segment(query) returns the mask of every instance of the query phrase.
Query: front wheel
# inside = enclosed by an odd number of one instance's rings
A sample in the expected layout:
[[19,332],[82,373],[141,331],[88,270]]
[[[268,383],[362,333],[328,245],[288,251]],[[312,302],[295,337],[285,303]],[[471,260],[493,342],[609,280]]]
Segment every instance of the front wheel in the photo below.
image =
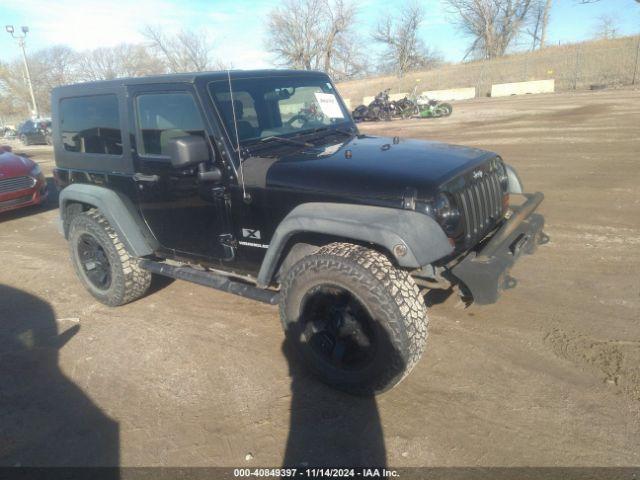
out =
[[151,273],[140,268],[136,258],[130,256],[118,235],[103,215],[95,208],[72,217],[69,228],[69,243],[71,258],[78,277],[88,291],[99,301],[110,306],[119,306],[130,302],[144,295],[150,286],[151,280]]
[[450,104],[446,103],[444,103],[438,106],[442,114],[442,116],[446,117],[451,115],[453,108]]
[[30,146],[31,144],[30,140],[28,136],[23,134],[23,135],[20,136],[20,139],[21,143],[25,146]]
[[414,281],[407,272],[395,268],[385,255],[362,246],[345,243],[333,243],[300,260],[287,272],[282,283],[280,313],[287,337],[312,371],[325,383],[352,394],[369,395],[385,391],[395,386],[409,373],[421,357],[427,338],[427,318],[425,304]]

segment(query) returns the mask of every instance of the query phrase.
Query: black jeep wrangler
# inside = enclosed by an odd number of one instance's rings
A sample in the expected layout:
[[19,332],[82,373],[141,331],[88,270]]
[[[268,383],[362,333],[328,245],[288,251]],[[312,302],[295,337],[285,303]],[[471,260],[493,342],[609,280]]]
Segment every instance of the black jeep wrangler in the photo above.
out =
[[328,75],[318,72],[273,70],[185,74],[136,78],[72,85],[54,89],[52,96],[55,178],[60,188],[61,230],[69,242],[72,261],[79,278],[93,296],[107,305],[119,306],[145,295],[154,274],[183,279],[271,304],[278,304],[286,336],[322,380],[351,393],[372,394],[391,388],[409,373],[425,349],[428,319],[423,295],[429,289],[452,289],[482,305],[495,302],[500,290],[516,283],[507,273],[521,253],[531,253],[543,239],[543,217],[533,212],[543,199],[542,193],[524,194],[518,175],[493,152],[431,142],[361,135]]

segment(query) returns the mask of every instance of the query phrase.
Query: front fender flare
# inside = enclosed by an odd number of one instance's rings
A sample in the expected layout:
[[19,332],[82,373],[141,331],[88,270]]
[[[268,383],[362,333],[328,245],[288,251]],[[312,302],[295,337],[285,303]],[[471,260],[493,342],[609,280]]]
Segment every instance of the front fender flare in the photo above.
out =
[[[293,235],[300,233],[314,233],[330,235],[381,246],[392,255],[397,264],[402,267],[415,269],[431,263],[450,254],[454,249],[444,232],[434,219],[425,214],[414,211],[374,206],[332,203],[305,203],[294,208],[280,223],[273,236],[257,277],[257,285],[265,289],[270,283],[287,242]],[[406,246],[406,254],[398,257],[393,250],[396,245]]]
[[122,194],[116,191],[95,185],[75,183],[64,188],[59,194],[60,217],[63,233],[66,239],[68,235],[68,223],[65,218],[68,202],[78,202],[92,206],[98,209],[118,235],[130,254],[141,257],[152,254],[158,248],[158,242],[151,234],[133,204]]

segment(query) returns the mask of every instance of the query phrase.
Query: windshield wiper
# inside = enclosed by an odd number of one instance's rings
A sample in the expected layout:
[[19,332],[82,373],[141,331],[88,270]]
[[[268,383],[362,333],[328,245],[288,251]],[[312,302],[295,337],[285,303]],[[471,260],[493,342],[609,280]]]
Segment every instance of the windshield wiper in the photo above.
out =
[[314,145],[310,143],[302,141],[292,139],[284,137],[274,136],[269,136],[260,139],[259,143],[264,143],[272,141],[278,141],[282,143],[287,143],[293,145],[301,146],[306,147],[313,147]]
[[273,142],[288,144],[307,148],[314,147],[314,145],[310,143],[298,140],[296,140],[284,137],[274,136],[269,136],[262,138],[257,138],[245,143],[244,151],[246,155],[250,156],[271,146],[271,147],[275,146]]
[[306,133],[312,135],[316,133],[329,133],[329,134],[334,132],[342,134],[350,137],[356,135],[356,133],[353,129],[349,128],[347,129],[340,127],[324,126],[326,127],[319,127],[312,130]]

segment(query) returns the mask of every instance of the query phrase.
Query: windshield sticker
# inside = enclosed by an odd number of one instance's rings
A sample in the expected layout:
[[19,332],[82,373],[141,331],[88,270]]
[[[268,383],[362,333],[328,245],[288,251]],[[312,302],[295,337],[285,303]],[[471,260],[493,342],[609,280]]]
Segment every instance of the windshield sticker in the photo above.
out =
[[326,93],[318,93],[314,93],[317,101],[323,113],[326,117],[333,118],[337,118],[341,119],[345,117],[344,116],[337,99],[334,94]]

